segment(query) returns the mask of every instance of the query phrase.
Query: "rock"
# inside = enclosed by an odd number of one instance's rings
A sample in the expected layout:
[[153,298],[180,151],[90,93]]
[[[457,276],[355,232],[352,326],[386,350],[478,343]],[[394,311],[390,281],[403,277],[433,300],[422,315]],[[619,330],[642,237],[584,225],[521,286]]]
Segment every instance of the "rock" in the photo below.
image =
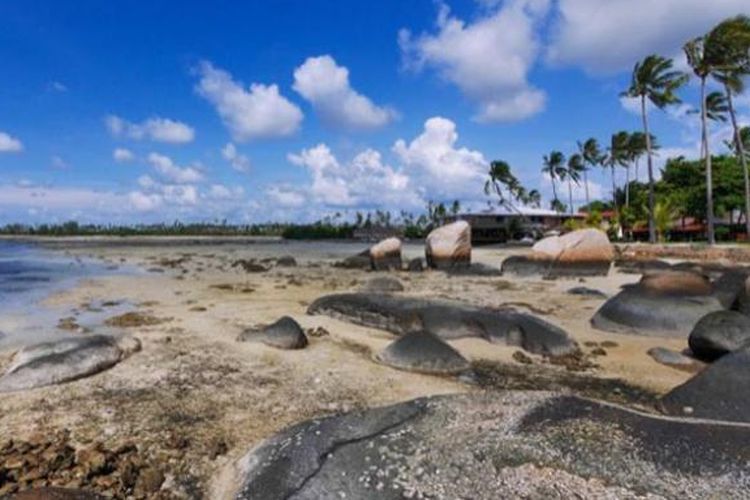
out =
[[297,262],[295,258],[291,256],[281,256],[283,257],[279,257],[276,261],[276,266],[281,267],[295,267],[297,266]]
[[734,308],[738,310],[742,308],[742,303],[745,302],[746,286],[745,284],[748,278],[748,271],[744,269],[732,269],[724,272],[713,282],[713,286],[714,294],[727,309]]
[[407,268],[409,272],[420,272],[424,271],[424,263],[422,258],[417,257],[410,260],[408,264]]
[[739,291],[736,298],[733,308],[739,312],[747,316],[750,316],[750,277],[745,280],[745,281]]
[[67,382],[95,374],[113,366],[140,349],[140,341],[129,336],[89,335],[48,342],[22,348],[14,357],[10,366],[0,378],[0,392],[4,392],[28,389]]
[[235,498],[239,500],[262,498],[346,498],[350,499],[457,498],[488,499],[517,498],[741,498],[750,486],[746,468],[750,457],[750,427],[738,425],[722,425],[656,416],[597,401],[545,392],[509,392],[439,396],[299,423],[277,434],[251,450],[236,468],[242,471]]
[[255,259],[239,259],[234,261],[231,265],[231,268],[240,267],[247,273],[260,273],[268,271],[268,267],[256,262]]
[[607,295],[602,292],[598,290],[586,287],[575,287],[568,289],[566,293],[573,295],[579,295],[587,297],[598,298],[607,298]]
[[274,323],[259,329],[248,329],[241,333],[238,339],[240,341],[260,341],[270,346],[282,349],[300,349],[306,347],[308,343],[307,337],[299,324],[292,318],[288,316],[284,316]]
[[21,492],[12,497],[12,500],[101,500],[105,498],[95,493],[77,489],[70,489],[54,487],[46,487],[32,489]]
[[671,265],[665,261],[657,260],[615,260],[615,266],[620,272],[628,274],[643,274],[649,272],[654,272],[663,271],[671,269]]
[[750,344],[750,317],[735,311],[717,311],[708,314],[698,321],[689,335],[688,343],[695,356],[706,361],[713,361],[728,353]]
[[638,284],[625,286],[621,292],[606,301],[590,321],[595,328],[616,333],[631,333],[654,336],[677,337],[683,338],[703,316],[711,312],[723,310],[724,306],[716,295],[706,277],[698,274],[681,271],[666,271],[665,273],[646,274]]
[[491,277],[498,277],[503,275],[502,271],[498,268],[479,263],[471,263],[469,266],[457,267],[445,269],[445,272],[451,275],[458,276],[468,276]]
[[349,269],[367,269],[371,268],[371,264],[370,253],[368,249],[356,255],[348,257],[342,261],[336,262],[333,267],[339,267]]
[[376,277],[367,281],[363,287],[363,291],[378,293],[382,293],[399,292],[404,291],[404,286],[398,279],[390,277]]
[[662,347],[655,347],[648,350],[646,353],[659,363],[672,367],[693,372],[698,371],[704,367],[704,364],[695,359],[685,355],[685,354]]
[[392,237],[383,240],[372,246],[369,250],[371,268],[376,271],[393,269],[400,270],[402,266],[401,253],[401,242],[398,238]]
[[314,301],[308,309],[308,314],[323,314],[347,320],[360,325],[382,329],[399,335],[423,330],[443,339],[452,339],[464,337],[478,337],[489,341],[518,346],[533,353],[557,356],[569,353],[577,349],[575,342],[561,329],[539,318],[507,309],[494,309],[473,307],[454,302],[365,293],[327,295]]
[[668,414],[711,419],[750,423],[750,398],[747,391],[750,386],[750,347],[744,347],[723,356],[683,384],[677,387],[664,396],[661,401],[662,406]]
[[376,360],[389,366],[402,370],[421,373],[450,375],[469,370],[470,364],[461,354],[439,338],[429,333],[422,331],[415,331],[406,334],[390,344],[381,352],[375,356]]
[[432,268],[442,269],[469,266],[471,259],[471,226],[465,221],[458,221],[436,228],[429,233],[425,241],[425,249],[427,265]]

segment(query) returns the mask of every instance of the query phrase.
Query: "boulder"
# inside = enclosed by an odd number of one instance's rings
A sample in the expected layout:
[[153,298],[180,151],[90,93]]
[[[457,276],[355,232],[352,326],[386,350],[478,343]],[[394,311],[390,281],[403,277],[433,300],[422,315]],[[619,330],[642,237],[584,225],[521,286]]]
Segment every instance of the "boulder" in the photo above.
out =
[[446,375],[457,374],[469,369],[470,364],[461,354],[445,342],[432,334],[422,331],[415,331],[406,334],[390,344],[381,352],[375,356],[376,360],[389,366],[402,370],[421,373]]
[[471,226],[465,221],[458,221],[433,229],[428,235],[425,242],[425,250],[427,265],[432,268],[441,269],[446,269],[469,266],[471,262]]
[[711,294],[713,290],[710,280],[707,276],[695,272],[687,271],[669,271],[650,273],[645,274],[641,279],[639,283],[640,288],[653,294],[683,296],[706,296]]
[[554,356],[569,354],[577,350],[577,345],[562,329],[536,317],[509,309],[494,309],[474,307],[454,302],[369,293],[327,295],[314,301],[308,308],[308,314],[324,314],[365,326],[382,329],[400,335],[416,331],[425,331],[443,339],[452,339],[464,337],[478,337],[488,341],[522,347],[529,352]]
[[240,334],[238,340],[244,342],[250,342],[257,341],[279,349],[300,349],[306,347],[308,343],[307,337],[299,324],[292,318],[288,316],[284,316],[272,324],[259,328],[253,328],[247,329]]
[[410,260],[408,264],[407,268],[409,272],[420,272],[424,271],[424,263],[422,258],[417,257]]
[[750,460],[750,426],[707,423],[646,414],[593,400],[538,391],[521,392],[505,391],[459,395],[436,396],[299,423],[282,431],[250,450],[236,467],[240,475],[234,496],[237,500],[289,498],[307,499],[338,498],[369,500],[423,498],[492,500],[502,498],[742,498],[750,487],[747,464]]
[[693,354],[700,359],[707,361],[713,361],[728,353],[750,344],[750,317],[735,311],[717,311],[708,314],[699,320],[690,333],[688,343]]
[[[723,356],[683,384],[677,387],[664,396],[661,401],[662,408],[669,414],[701,418],[750,423],[750,398],[748,392],[750,385],[750,347],[744,347]],[[745,447],[749,441],[745,441]]]
[[140,343],[136,338],[124,335],[119,337],[104,335],[85,335],[23,347],[12,359],[11,364],[0,378],[0,392],[7,392],[28,389],[62,383],[89,376],[114,366],[134,352],[140,351]]
[[391,277],[384,276],[382,277],[378,277],[368,280],[363,287],[363,291],[378,293],[387,293],[404,291],[404,286],[398,279]]
[[743,314],[750,317],[750,278],[747,278],[742,285],[739,290],[733,305],[734,309]]
[[371,268],[371,262],[369,249],[357,254],[346,258],[342,261],[336,262],[333,266],[349,269],[367,269]]
[[734,269],[726,271],[713,281],[713,286],[714,294],[726,308],[733,308],[738,310],[742,308],[742,304],[745,300],[746,282],[748,278],[748,272],[743,269]]
[[398,238],[392,237],[381,241],[371,247],[369,250],[370,261],[372,269],[377,271],[382,270],[389,270],[391,269],[400,270],[402,266],[401,253],[401,242]]

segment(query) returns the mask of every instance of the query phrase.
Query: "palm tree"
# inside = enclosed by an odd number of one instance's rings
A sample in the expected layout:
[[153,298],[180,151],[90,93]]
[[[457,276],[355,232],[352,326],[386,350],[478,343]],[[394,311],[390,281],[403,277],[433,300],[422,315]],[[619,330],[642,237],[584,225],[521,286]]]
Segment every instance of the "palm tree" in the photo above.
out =
[[745,194],[745,215],[746,233],[750,238],[750,179],[744,145],[741,135],[741,130],[738,125],[733,103],[733,95],[740,95],[744,90],[744,78],[750,74],[750,18],[741,15],[726,20],[717,25],[707,36],[707,45],[717,63],[711,74],[724,87],[727,109],[733,126],[734,148],[743,170]]
[[603,159],[603,155],[596,139],[594,138],[589,138],[582,144],[579,140],[578,145],[579,153],[583,161],[583,167],[582,171],[583,175],[583,180],[585,187],[586,204],[590,205],[589,188],[587,174],[589,167],[594,167],[600,165]]
[[626,131],[619,131],[611,136],[610,146],[607,149],[607,153],[602,163],[603,168],[609,168],[611,172],[612,184],[613,208],[616,218],[619,213],[616,196],[616,178],[615,167],[620,166],[625,167],[628,163],[628,145],[630,134]]
[[642,61],[635,64],[632,75],[630,87],[620,95],[635,98],[639,98],[641,103],[641,111],[646,144],[649,186],[649,239],[652,243],[656,242],[656,230],[654,220],[654,209],[655,201],[652,152],[646,106],[647,100],[658,108],[663,109],[669,105],[680,103],[679,98],[675,95],[676,90],[686,82],[688,76],[683,73],[672,69],[673,61],[657,55],[653,54],[648,56]]
[[518,201],[525,196],[525,190],[516,177],[512,174],[510,165],[506,162],[501,160],[491,162],[488,174],[488,178],[485,183],[484,190],[488,196],[492,191],[499,197],[498,204],[512,210],[521,213],[515,206],[513,200]]
[[[639,160],[646,152],[646,145],[645,134],[642,132],[636,131],[630,134],[627,146],[627,155],[630,162],[634,164],[634,179],[637,183],[639,179]],[[629,205],[629,188],[626,188],[626,205]],[[627,187],[630,183],[629,172],[629,167],[627,173]],[[653,136],[652,138],[652,149],[653,147]]]
[[521,201],[526,205],[534,207],[539,209],[541,202],[541,194],[537,189],[533,189],[527,192],[524,197]]
[[569,195],[569,202],[570,204],[569,208],[570,214],[574,214],[574,209],[572,189],[572,184],[574,183],[578,186],[580,182],[581,175],[585,170],[582,156],[578,152],[569,157],[565,171],[565,175],[568,181]]
[[553,194],[553,200],[552,205],[555,210],[559,210],[559,201],[556,189],[556,180],[565,175],[565,158],[564,154],[558,151],[552,151],[549,155],[545,155],[543,159],[544,166],[542,169],[542,173],[547,174],[550,178],[552,184]]

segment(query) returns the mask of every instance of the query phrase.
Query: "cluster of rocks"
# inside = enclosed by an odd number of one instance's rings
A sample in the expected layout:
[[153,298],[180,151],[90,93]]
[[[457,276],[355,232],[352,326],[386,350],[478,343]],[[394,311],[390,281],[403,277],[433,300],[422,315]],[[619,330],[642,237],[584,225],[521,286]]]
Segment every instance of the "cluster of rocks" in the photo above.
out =
[[160,489],[165,479],[163,473],[152,465],[151,461],[143,457],[136,445],[129,442],[110,449],[100,442],[83,447],[75,447],[67,430],[52,434],[39,434],[26,440],[12,439],[0,444],[0,499],[24,491],[15,498],[28,498],[47,499],[102,498],[84,490],[95,490],[108,497],[125,498],[152,498]]

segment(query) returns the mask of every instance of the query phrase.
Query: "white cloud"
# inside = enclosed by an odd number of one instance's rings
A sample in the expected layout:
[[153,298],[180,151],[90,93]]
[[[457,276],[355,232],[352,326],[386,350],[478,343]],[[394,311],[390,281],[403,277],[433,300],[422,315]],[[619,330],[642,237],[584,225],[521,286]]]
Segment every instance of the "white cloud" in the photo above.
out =
[[198,203],[198,191],[196,187],[192,185],[164,185],[162,188],[163,197],[165,201],[171,204],[182,205],[188,205],[193,206]]
[[59,169],[65,169],[69,168],[69,164],[62,158],[56,155],[51,157],[51,164],[52,168]]
[[110,213],[123,206],[124,196],[108,191],[98,191],[86,188],[68,187],[44,187],[25,184],[23,185],[0,185],[0,206],[7,207],[23,207],[41,210],[63,210],[86,209],[97,210]]
[[392,110],[375,105],[370,99],[354,90],[349,81],[349,70],[345,67],[339,66],[329,54],[317,57],[310,57],[294,71],[294,90],[310,102],[325,122],[337,127],[361,129],[381,127],[392,121],[397,114]]
[[115,115],[108,115],[105,120],[105,124],[110,133],[115,137],[123,137],[135,140],[141,140],[148,139],[155,142],[171,143],[175,144],[188,143],[194,140],[195,134],[194,129],[188,125],[184,123],[170,119],[157,117],[150,118],[140,123],[133,123],[123,119]]
[[279,93],[278,85],[267,85],[256,83],[251,84],[248,91],[239,83],[233,80],[228,72],[214,67],[210,62],[203,61],[196,70],[200,78],[195,90],[200,95],[213,104],[235,141],[243,142],[251,139],[288,136],[297,131],[303,118],[301,110]]
[[228,143],[222,148],[221,153],[223,158],[228,161],[235,170],[245,173],[249,171],[251,166],[249,158],[239,153],[235,145],[232,142]]
[[266,191],[266,195],[271,199],[273,203],[285,208],[299,208],[306,204],[306,198],[304,194],[297,189],[289,186],[270,186]]
[[208,195],[209,198],[217,200],[225,200],[236,199],[241,198],[244,194],[244,190],[241,186],[237,186],[230,188],[222,184],[213,184],[210,188]]
[[185,184],[203,181],[203,175],[200,171],[193,167],[179,167],[167,156],[156,153],[150,153],[148,157],[148,161],[161,176],[174,183],[181,184]]
[[678,55],[684,42],[705,32],[722,19],[748,11],[748,0],[606,0],[559,0],[558,7],[559,11],[553,22],[550,45],[547,51],[547,58],[552,63],[568,65],[579,65],[591,73],[606,73],[631,69],[635,62],[653,52],[672,57]]
[[64,93],[68,91],[68,90],[67,86],[62,83],[58,81],[50,81],[47,86],[47,90],[53,92]]
[[4,132],[0,132],[0,153],[9,152],[21,152],[23,149],[23,144],[19,139],[15,138]]
[[115,148],[112,155],[114,160],[119,163],[123,163],[132,161],[136,158],[133,152],[125,148]]
[[160,208],[163,204],[163,198],[158,194],[153,193],[151,194],[144,193],[140,191],[134,191],[129,193],[128,197],[130,204],[136,211],[143,212],[150,212]]
[[538,27],[548,9],[549,0],[508,0],[501,7],[485,11],[475,22],[467,23],[451,15],[447,6],[441,3],[437,24],[438,30],[437,35],[423,34],[415,38],[406,30],[399,32],[399,40],[407,65],[417,69],[427,66],[435,68],[444,79],[456,85],[471,99],[478,103],[479,108],[475,117],[478,121],[489,122],[522,120],[539,112],[544,108],[546,99],[545,93],[529,84],[528,75],[541,50],[541,44]]

